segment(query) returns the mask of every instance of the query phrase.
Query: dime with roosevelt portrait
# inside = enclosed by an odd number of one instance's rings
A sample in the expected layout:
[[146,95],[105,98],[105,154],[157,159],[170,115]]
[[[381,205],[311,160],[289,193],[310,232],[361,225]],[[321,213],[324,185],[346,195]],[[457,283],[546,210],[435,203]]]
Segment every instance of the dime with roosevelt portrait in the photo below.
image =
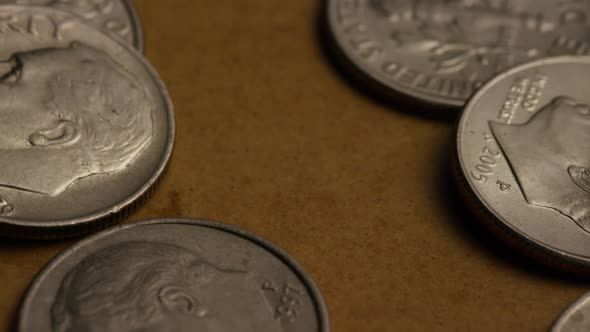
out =
[[143,50],[143,35],[141,23],[133,7],[131,0],[0,0],[0,5],[19,5],[42,6],[69,12],[75,14],[87,23],[107,33],[112,37],[121,39],[139,50]]
[[518,67],[497,77],[481,89],[469,103],[461,119],[458,131],[458,169],[463,190],[472,206],[497,231],[532,255],[552,264],[579,272],[590,271],[590,124],[590,60],[583,57],[558,57],[538,61]]
[[53,259],[35,279],[25,297],[20,310],[17,331],[49,331],[53,332],[94,331],[150,331],[267,332],[329,332],[326,310],[319,292],[311,280],[289,256],[271,244],[241,229],[212,222],[186,219],[155,219],[113,228],[86,239]]
[[569,332],[586,331],[590,325],[590,294],[586,294],[573,303],[567,308],[554,323],[550,331],[553,332]]
[[165,88],[155,72],[141,55],[122,42],[115,40],[87,25],[71,14],[40,7],[0,6],[0,85],[0,217],[0,235],[14,237],[57,237],[80,234],[109,223],[125,213],[150,192],[162,173],[171,153],[174,136],[174,122],[171,103]]
[[329,0],[327,9],[329,29],[344,63],[374,88],[394,97],[420,101],[436,108],[451,109],[464,106],[469,97],[493,76],[519,64],[545,57],[560,55],[582,55],[590,53],[590,45],[587,41],[590,36],[590,3],[586,1],[492,0]]

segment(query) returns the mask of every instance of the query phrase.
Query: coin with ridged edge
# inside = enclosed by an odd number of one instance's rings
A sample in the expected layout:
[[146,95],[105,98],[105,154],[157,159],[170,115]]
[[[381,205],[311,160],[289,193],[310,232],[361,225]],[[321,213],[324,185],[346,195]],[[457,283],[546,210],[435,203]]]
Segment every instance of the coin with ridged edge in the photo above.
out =
[[519,64],[549,56],[590,54],[590,3],[586,1],[550,1],[528,0],[507,1],[437,0],[327,0],[327,26],[339,60],[370,87],[394,98],[420,102],[435,109],[453,110],[464,106],[469,97],[493,76]]
[[121,39],[132,45],[138,50],[143,51],[143,31],[140,20],[132,4],[131,0],[0,0],[0,5],[22,5],[41,6],[69,12],[75,14],[89,24],[104,31],[112,37]]
[[555,323],[551,329],[551,332],[581,332],[588,331],[590,324],[590,294],[586,294],[565,310]]
[[280,249],[259,237],[239,228],[208,221],[170,218],[149,220],[111,228],[84,240],[54,258],[39,274],[32,283],[23,300],[19,311],[16,330],[20,332],[37,331],[122,331],[160,331],[325,332],[329,331],[327,311],[318,290],[311,279],[293,259]]
[[590,57],[564,56],[535,61],[504,73],[489,82],[471,99],[460,120],[457,137],[457,173],[462,190],[469,204],[494,232],[518,249],[548,265],[579,274],[590,274],[590,160],[588,152],[590,137]]
[[0,123],[0,235],[21,238],[53,238],[80,235],[105,226],[127,214],[149,194],[162,175],[172,152],[174,137],[174,116],[171,102],[163,82],[141,54],[122,41],[117,40],[86,24],[72,14],[43,7],[0,5]]

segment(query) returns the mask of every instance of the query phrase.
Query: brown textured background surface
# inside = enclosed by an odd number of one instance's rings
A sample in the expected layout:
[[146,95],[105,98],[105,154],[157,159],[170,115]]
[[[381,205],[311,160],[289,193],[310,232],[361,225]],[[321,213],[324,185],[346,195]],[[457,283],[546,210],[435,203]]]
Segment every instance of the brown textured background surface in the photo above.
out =
[[[333,331],[546,331],[562,309],[584,293],[590,284],[549,273],[506,249],[482,229],[466,214],[449,177],[448,158],[455,123],[411,115],[417,110],[380,102],[351,85],[327,59],[318,31],[319,1],[235,0],[135,0],[136,6],[145,27],[146,54],[167,84],[177,111],[177,142],[169,173],[153,197],[130,220],[168,216],[200,217],[242,226],[276,243],[296,258],[314,278],[327,301]],[[46,262],[72,242],[26,243],[0,241],[0,330],[7,330],[29,281]]]

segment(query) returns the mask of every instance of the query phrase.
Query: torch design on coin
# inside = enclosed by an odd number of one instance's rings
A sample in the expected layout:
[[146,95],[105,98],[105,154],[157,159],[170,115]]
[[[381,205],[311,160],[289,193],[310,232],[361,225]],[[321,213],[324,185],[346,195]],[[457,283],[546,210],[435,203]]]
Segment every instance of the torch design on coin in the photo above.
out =
[[[440,74],[449,74],[464,71],[469,65],[489,66],[496,71],[539,56],[541,51],[535,47],[523,48],[510,42],[511,35],[520,32],[541,33],[555,30],[556,22],[544,21],[541,17],[522,15],[512,12],[509,1],[479,1],[469,0],[437,1],[372,0],[372,6],[397,27],[391,34],[391,38],[397,47],[408,51],[422,52],[426,50],[431,53],[431,60],[436,66],[436,71]],[[477,71],[469,71],[475,81],[478,77]]]
[[328,25],[337,55],[344,56],[342,63],[354,74],[377,90],[395,98],[409,97],[435,107],[461,107],[487,81],[504,70],[535,59],[560,55],[585,55],[590,53],[589,33],[590,3],[586,1],[514,0],[329,0],[327,9]]

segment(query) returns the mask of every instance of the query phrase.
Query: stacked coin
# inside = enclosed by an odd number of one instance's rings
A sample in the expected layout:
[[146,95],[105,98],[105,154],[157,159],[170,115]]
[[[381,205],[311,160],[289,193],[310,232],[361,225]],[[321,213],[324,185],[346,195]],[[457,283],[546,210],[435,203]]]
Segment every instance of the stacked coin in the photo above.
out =
[[[478,219],[507,244],[534,259],[549,266],[579,275],[590,276],[590,160],[587,147],[590,135],[590,1],[550,1],[528,0],[504,1],[354,0],[328,0],[326,11],[326,24],[335,56],[367,86],[398,99],[410,99],[440,110],[454,111],[465,105],[458,128],[454,164],[454,176],[467,203]],[[555,327],[555,331],[579,331],[575,324],[584,323],[586,310],[571,309]],[[578,303],[587,307],[588,297]]]
[[585,142],[590,101],[585,87],[589,85],[590,61],[586,54],[590,53],[589,2],[564,2],[529,0],[512,1],[330,0],[327,5],[327,24],[333,45],[344,62],[373,86],[394,96],[404,96],[435,106],[450,109],[462,106],[470,99],[462,114],[458,129],[456,165],[457,178],[471,208],[505,240],[544,262],[576,272],[590,272],[590,194],[590,160],[586,159]]
[[514,1],[416,0],[327,0],[327,14],[329,36],[335,49],[335,56],[369,86],[397,99],[408,99],[440,109],[453,111],[463,106],[470,96],[489,79],[502,71],[521,63],[552,55],[583,54],[590,52],[590,32],[586,19],[590,11],[590,4],[586,1],[559,1],[519,0]]
[[212,331],[229,332],[233,331],[252,332],[329,332],[326,309],[317,288],[292,258],[273,245],[241,229],[207,221],[180,219],[155,219],[111,229],[86,239],[52,260],[34,280],[22,304],[17,324],[17,331]]
[[[412,100],[449,113],[464,106],[457,134],[454,175],[469,207],[496,235],[521,252],[548,265],[577,274],[590,275],[590,160],[585,149],[590,123],[590,94],[586,90],[590,76],[589,3],[582,1],[535,1],[327,0],[326,21],[335,57],[371,88],[399,100]],[[141,29],[128,1],[17,1],[18,6],[0,0],[0,54],[0,107],[5,115],[0,124],[3,173],[0,177],[0,235],[25,238],[53,238],[79,235],[101,228],[123,216],[148,195],[164,171],[171,154],[174,136],[174,116],[168,95],[156,72],[131,45],[141,49]],[[22,304],[18,320],[18,331],[81,331],[176,330],[255,331],[329,331],[325,306],[314,284],[290,257],[269,243],[240,229],[199,220],[161,219],[110,229],[84,240],[50,262],[32,284]],[[579,323],[587,299],[583,299],[565,313],[554,329]]]
[[[171,101],[159,76],[139,52],[130,45],[141,46],[138,22],[126,1],[52,1],[55,6],[44,7],[7,5],[0,5],[0,110],[0,147],[2,151],[0,183],[0,235],[19,238],[56,238],[83,234],[103,227],[126,215],[148,195],[163,173],[171,154],[174,140],[174,117]],[[111,37],[95,27],[110,28]],[[91,16],[91,25],[82,20]],[[61,11],[68,8],[77,14]]]
[[[18,1],[0,0],[0,129],[3,171],[0,177],[0,237],[54,239],[81,235],[100,229],[124,217],[147,197],[157,184],[171,156],[174,139],[174,114],[169,96],[157,73],[137,50],[142,48],[141,28],[130,3],[123,0],[65,1]],[[15,329],[22,331],[246,331],[258,332],[299,331],[329,332],[326,308],[314,284],[293,259],[275,246],[244,230],[212,222],[183,219],[160,219],[112,228],[82,241],[52,260],[32,283],[22,302]]]

